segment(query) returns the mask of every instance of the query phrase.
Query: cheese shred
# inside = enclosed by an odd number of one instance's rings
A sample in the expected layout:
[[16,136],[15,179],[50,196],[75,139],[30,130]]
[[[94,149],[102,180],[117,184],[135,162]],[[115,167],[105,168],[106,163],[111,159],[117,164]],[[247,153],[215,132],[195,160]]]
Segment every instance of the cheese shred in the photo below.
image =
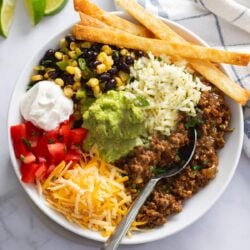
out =
[[[100,232],[105,237],[110,235],[121,220],[123,216],[127,213],[128,209],[131,204],[131,196],[126,192],[124,184],[129,178],[125,175],[124,171],[112,165],[105,162],[99,158],[98,154],[94,154],[89,161],[86,157],[81,159],[78,164],[74,163],[65,164],[65,162],[61,162],[52,172],[42,185],[42,191],[45,198],[51,207],[63,214],[68,220],[77,224],[81,227]],[[145,223],[135,221],[131,229],[137,229],[137,226]]]

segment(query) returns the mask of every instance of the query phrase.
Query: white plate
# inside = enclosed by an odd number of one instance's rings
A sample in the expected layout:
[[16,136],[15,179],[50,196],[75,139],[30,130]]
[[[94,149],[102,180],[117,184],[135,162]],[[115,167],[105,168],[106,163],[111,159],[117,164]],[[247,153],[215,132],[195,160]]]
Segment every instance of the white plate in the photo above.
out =
[[[234,132],[227,135],[225,147],[219,151],[219,171],[217,177],[207,186],[201,190],[193,197],[189,200],[185,202],[183,211],[169,218],[168,223],[160,227],[150,230],[144,232],[136,233],[130,238],[125,238],[121,243],[128,244],[138,244],[157,240],[171,235],[183,229],[201,217],[216,201],[222,194],[229,183],[234,173],[238,163],[242,147],[243,133],[243,119],[241,106],[227,97],[227,102],[229,105],[232,115],[231,127],[235,128]],[[8,120],[8,128],[12,125],[17,124],[21,122],[21,118],[19,110],[20,97],[25,93],[33,67],[38,64],[40,60],[48,49],[57,47],[58,41],[70,32],[71,25],[57,35],[50,39],[29,62],[24,69],[16,85],[10,104]],[[85,230],[76,225],[69,222],[61,215],[50,208],[46,205],[43,199],[37,192],[34,186],[25,184],[20,181],[20,176],[19,165],[15,157],[11,141],[9,129],[8,134],[9,148],[11,159],[16,175],[22,186],[33,202],[49,217],[64,228],[81,236],[98,241],[104,241],[105,239],[97,233],[89,230]],[[203,40],[187,29],[173,22],[163,19],[168,25],[186,39],[195,43],[208,46]],[[116,12],[117,15],[127,18],[127,16],[121,12]],[[221,69],[226,73],[225,68]]]

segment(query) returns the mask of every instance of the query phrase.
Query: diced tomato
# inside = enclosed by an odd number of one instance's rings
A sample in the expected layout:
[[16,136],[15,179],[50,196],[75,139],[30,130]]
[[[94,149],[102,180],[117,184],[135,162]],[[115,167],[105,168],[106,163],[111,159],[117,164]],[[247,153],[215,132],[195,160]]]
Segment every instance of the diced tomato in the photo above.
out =
[[31,152],[26,153],[25,155],[21,155],[20,157],[21,161],[25,164],[29,164],[35,162],[36,160],[36,156]]
[[49,157],[48,145],[48,141],[47,136],[43,135],[41,139],[38,142],[37,147],[35,147],[33,151],[37,158],[38,157],[43,157],[45,158]]
[[21,178],[23,182],[28,183],[34,183],[35,179],[35,174],[38,168],[38,164],[34,163],[29,163],[31,164],[22,164],[20,169],[21,173]]
[[47,161],[45,157],[41,157],[39,156],[38,158],[38,162],[41,163],[46,163]]
[[63,123],[59,129],[59,135],[63,137],[63,139],[64,143],[68,145],[70,137],[70,127],[69,123]]
[[39,163],[38,167],[35,173],[35,177],[40,180],[43,180],[45,178],[47,171],[48,166],[47,166],[45,162],[41,162],[43,163]]
[[44,134],[47,138],[47,143],[50,144],[61,141],[60,138],[61,138],[59,133],[59,129],[55,129],[47,132],[44,132]]
[[43,132],[43,130],[33,125],[31,122],[27,121],[25,122],[27,135],[29,139],[34,138],[38,138],[42,136]]
[[57,163],[63,160],[65,156],[66,152],[66,147],[65,143],[64,143],[56,142],[58,143],[48,144],[48,150],[50,154],[51,158],[51,162]]
[[76,128],[78,129],[74,129],[70,130],[70,135],[71,143],[74,144],[78,144],[82,142],[85,138],[87,135],[87,130],[84,128]]
[[13,145],[16,157],[19,158],[20,158],[20,155],[25,155],[28,151],[26,148],[26,147],[22,140],[24,139],[22,138],[26,138],[26,127],[24,123],[21,123],[21,124],[13,126],[11,126],[10,130],[11,134],[12,142],[13,140]]
[[79,152],[75,150],[71,150],[67,152],[64,158],[65,162],[67,163],[71,161],[74,162],[79,162],[80,158],[80,156],[81,156]]

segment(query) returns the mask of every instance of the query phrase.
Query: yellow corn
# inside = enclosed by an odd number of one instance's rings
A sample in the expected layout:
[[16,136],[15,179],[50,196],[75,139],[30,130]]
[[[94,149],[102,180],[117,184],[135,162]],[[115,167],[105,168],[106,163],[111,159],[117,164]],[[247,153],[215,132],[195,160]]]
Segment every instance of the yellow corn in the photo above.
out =
[[71,86],[70,87],[69,85],[65,87],[64,90],[64,94],[66,97],[71,98],[73,96],[74,92]]
[[75,50],[77,48],[77,44],[75,42],[71,42],[70,44],[70,48],[71,50]]
[[129,78],[129,74],[126,73],[122,71],[120,71],[119,70],[118,75],[122,81],[123,82],[125,83]]
[[74,91],[76,91],[80,89],[81,85],[82,84],[78,81],[79,82],[75,82],[72,87]]
[[68,64],[71,66],[76,67],[78,64],[76,60],[70,60],[72,61]]
[[107,71],[106,65],[102,63],[102,64],[97,65],[96,70],[97,73],[99,74],[103,73]]
[[86,84],[92,88],[94,88],[94,87],[99,85],[99,80],[96,78],[90,78],[88,82]]
[[98,56],[97,55],[97,60],[101,62],[102,63],[104,63],[107,57],[107,54],[104,52],[100,52]]
[[115,77],[117,87],[120,87],[124,85],[124,84],[120,78],[121,77]]
[[59,45],[62,49],[63,48],[67,46],[67,42],[66,42],[65,38],[64,38],[60,40]]
[[81,43],[81,48],[90,48],[91,47],[91,43],[86,41]]
[[43,76],[38,74],[39,75],[35,75],[31,76],[31,81],[32,81],[34,82],[39,81],[43,79]]
[[66,72],[68,72],[70,74],[74,75],[75,73],[75,67],[71,66],[67,66],[66,68]]
[[68,54],[70,58],[75,59],[76,57],[77,56],[75,51],[69,51]]
[[108,45],[103,45],[101,49],[101,51],[105,52],[107,55],[111,55],[112,54],[112,50],[110,46]]
[[63,56],[63,53],[62,52],[58,52],[58,50],[55,54],[55,56],[58,60],[62,60]]
[[61,87],[64,86],[64,80],[61,78],[56,78],[55,81],[55,83]]
[[79,67],[75,67],[74,79],[75,81],[79,81],[81,78],[81,71]]
[[97,98],[100,97],[101,93],[101,89],[100,89],[99,85],[97,85],[92,88],[94,96]]
[[122,56],[126,56],[128,54],[128,50],[126,49],[121,49],[120,53]]

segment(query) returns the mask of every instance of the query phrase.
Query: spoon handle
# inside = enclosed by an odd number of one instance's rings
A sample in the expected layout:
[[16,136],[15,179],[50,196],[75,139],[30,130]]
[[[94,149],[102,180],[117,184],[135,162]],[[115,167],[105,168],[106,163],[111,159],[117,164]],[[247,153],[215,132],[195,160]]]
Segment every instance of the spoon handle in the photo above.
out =
[[150,195],[159,179],[151,179],[146,185],[142,191],[132,204],[127,214],[122,220],[113,233],[109,238],[104,245],[104,246],[103,250],[116,250],[118,247],[123,237],[126,233],[130,227],[132,223],[136,217],[140,209],[146,200],[149,195]]

